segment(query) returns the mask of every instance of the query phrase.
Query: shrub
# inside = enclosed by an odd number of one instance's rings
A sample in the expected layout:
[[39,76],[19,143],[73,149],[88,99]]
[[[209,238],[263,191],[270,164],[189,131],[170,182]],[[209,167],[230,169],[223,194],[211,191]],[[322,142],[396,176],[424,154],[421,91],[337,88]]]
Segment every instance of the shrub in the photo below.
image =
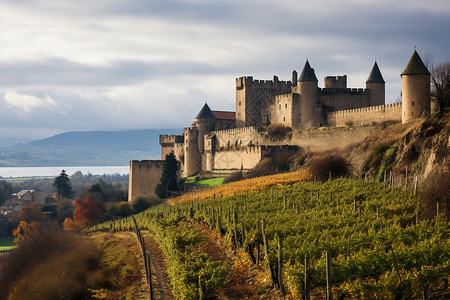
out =
[[310,172],[316,178],[321,181],[327,181],[330,177],[330,171],[331,173],[331,178],[336,178],[349,176],[351,172],[350,165],[346,159],[340,156],[327,154],[322,156],[313,158],[310,168]]
[[[95,244],[86,238],[73,232],[63,231],[54,225],[41,225],[36,233],[31,235],[26,239],[19,242],[18,247],[9,253],[1,263],[0,284],[0,299],[74,299],[87,298],[87,288],[97,288],[105,284],[98,274],[100,267],[101,252]],[[97,279],[93,280],[90,276],[94,274]],[[90,286],[86,285],[89,281]]]
[[149,196],[139,195],[134,198],[130,206],[133,213],[138,213],[147,209],[155,205],[162,203],[164,201],[159,198],[155,196]]
[[227,183],[238,181],[242,180],[243,178],[243,172],[241,171],[236,171],[225,177],[223,181],[224,184]]
[[430,175],[427,179],[425,183],[425,187],[420,195],[421,203],[421,218],[426,219],[432,219],[437,213],[437,203],[439,203],[439,213],[443,213],[448,220],[450,217],[450,195],[447,193],[450,189],[450,170],[445,170],[447,171],[437,172]]
[[292,128],[284,125],[282,124],[270,124],[267,128],[267,133],[270,138],[279,139],[284,139],[287,137],[288,133],[292,131]]

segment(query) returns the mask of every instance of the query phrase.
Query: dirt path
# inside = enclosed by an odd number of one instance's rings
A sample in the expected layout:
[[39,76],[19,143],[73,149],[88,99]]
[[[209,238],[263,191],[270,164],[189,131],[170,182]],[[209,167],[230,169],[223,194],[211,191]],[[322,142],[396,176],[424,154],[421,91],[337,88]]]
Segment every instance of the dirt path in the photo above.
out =
[[155,299],[162,300],[173,299],[172,292],[171,294],[170,280],[167,273],[167,261],[165,256],[153,234],[147,231],[141,231],[144,238],[147,252],[150,253],[151,258],[152,278]]
[[229,273],[227,286],[222,289],[220,293],[224,298],[229,299],[284,299],[280,292],[273,288],[267,271],[255,267],[250,260],[247,255],[240,251],[236,252],[227,248],[223,239],[219,237],[216,231],[210,229],[206,226],[201,224],[191,224],[192,227],[200,231],[203,235],[208,236],[208,240],[204,242],[203,249],[206,253],[214,258],[214,260],[227,261],[231,267]]

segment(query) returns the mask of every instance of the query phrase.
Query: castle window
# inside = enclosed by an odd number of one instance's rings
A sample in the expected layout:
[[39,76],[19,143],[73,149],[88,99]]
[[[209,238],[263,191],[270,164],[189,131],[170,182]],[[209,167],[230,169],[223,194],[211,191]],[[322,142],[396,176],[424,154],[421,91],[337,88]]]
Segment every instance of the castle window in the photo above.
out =
[[283,122],[285,122],[285,117],[283,117]]
[[281,109],[281,104],[279,104],[279,109]]
[[287,110],[287,104],[286,102],[285,107]]
[[241,101],[239,101],[238,105],[241,106]]
[[413,106],[415,106],[415,102],[413,100],[412,105]]
[[186,153],[188,151],[188,147],[186,147]]

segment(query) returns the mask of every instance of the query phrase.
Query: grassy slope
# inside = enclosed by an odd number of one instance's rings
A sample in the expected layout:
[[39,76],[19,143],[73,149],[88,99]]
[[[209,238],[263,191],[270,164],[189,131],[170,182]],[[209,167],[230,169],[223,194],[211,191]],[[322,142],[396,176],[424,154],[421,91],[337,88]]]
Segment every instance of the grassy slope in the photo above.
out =
[[0,251],[6,251],[11,249],[15,247],[16,245],[13,243],[14,237],[10,236],[0,236]]
[[[324,291],[324,251],[331,249],[333,257],[333,267],[336,273],[334,293],[341,295],[346,294],[353,297],[370,298],[379,295],[389,298],[397,287],[398,279],[392,261],[391,252],[385,252],[386,247],[392,245],[396,255],[404,285],[405,293],[408,297],[419,295],[425,284],[429,284],[431,289],[437,289],[441,279],[450,274],[450,264],[448,234],[450,227],[448,221],[441,219],[415,224],[416,218],[417,199],[399,189],[392,189],[376,183],[348,180],[335,180],[324,184],[304,183],[289,185],[277,185],[271,189],[264,189],[238,195],[208,200],[204,197],[202,204],[196,203],[180,204],[173,207],[160,207],[149,210],[138,216],[138,222],[142,228],[158,227],[157,235],[170,245],[184,236],[183,232],[173,235],[179,221],[204,222],[212,228],[225,232],[224,241],[230,246],[234,245],[234,232],[237,232],[239,244],[242,238],[242,225],[245,229],[245,246],[254,243],[258,237],[257,222],[263,218],[266,220],[271,264],[276,260],[278,235],[282,235],[284,242],[283,257],[286,264],[284,273],[286,286],[292,295],[299,295],[302,289],[303,267],[303,257],[308,252],[312,261],[313,287],[318,294]],[[110,224],[115,230],[131,228],[126,219]],[[167,240],[169,232],[174,236]],[[378,207],[379,219],[375,216]],[[262,182],[269,182],[267,177]],[[163,224],[156,220],[164,220]]]

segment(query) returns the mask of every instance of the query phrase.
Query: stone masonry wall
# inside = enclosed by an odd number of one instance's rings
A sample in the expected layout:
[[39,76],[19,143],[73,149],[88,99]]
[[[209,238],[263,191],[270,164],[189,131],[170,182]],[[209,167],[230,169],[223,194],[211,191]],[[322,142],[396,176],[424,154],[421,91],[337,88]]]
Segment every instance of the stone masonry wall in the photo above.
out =
[[141,195],[155,195],[155,190],[156,186],[159,182],[162,174],[164,161],[160,160],[141,160],[143,161],[132,160],[130,162],[129,185],[129,190],[128,201],[132,201],[136,196]]
[[327,117],[328,121],[328,126],[342,126],[351,124],[355,126],[362,125],[372,124],[374,122],[379,123],[387,121],[401,121],[402,117],[401,113],[402,111],[402,107],[401,103],[394,103],[396,104],[381,105],[355,109],[337,111],[328,113]]

